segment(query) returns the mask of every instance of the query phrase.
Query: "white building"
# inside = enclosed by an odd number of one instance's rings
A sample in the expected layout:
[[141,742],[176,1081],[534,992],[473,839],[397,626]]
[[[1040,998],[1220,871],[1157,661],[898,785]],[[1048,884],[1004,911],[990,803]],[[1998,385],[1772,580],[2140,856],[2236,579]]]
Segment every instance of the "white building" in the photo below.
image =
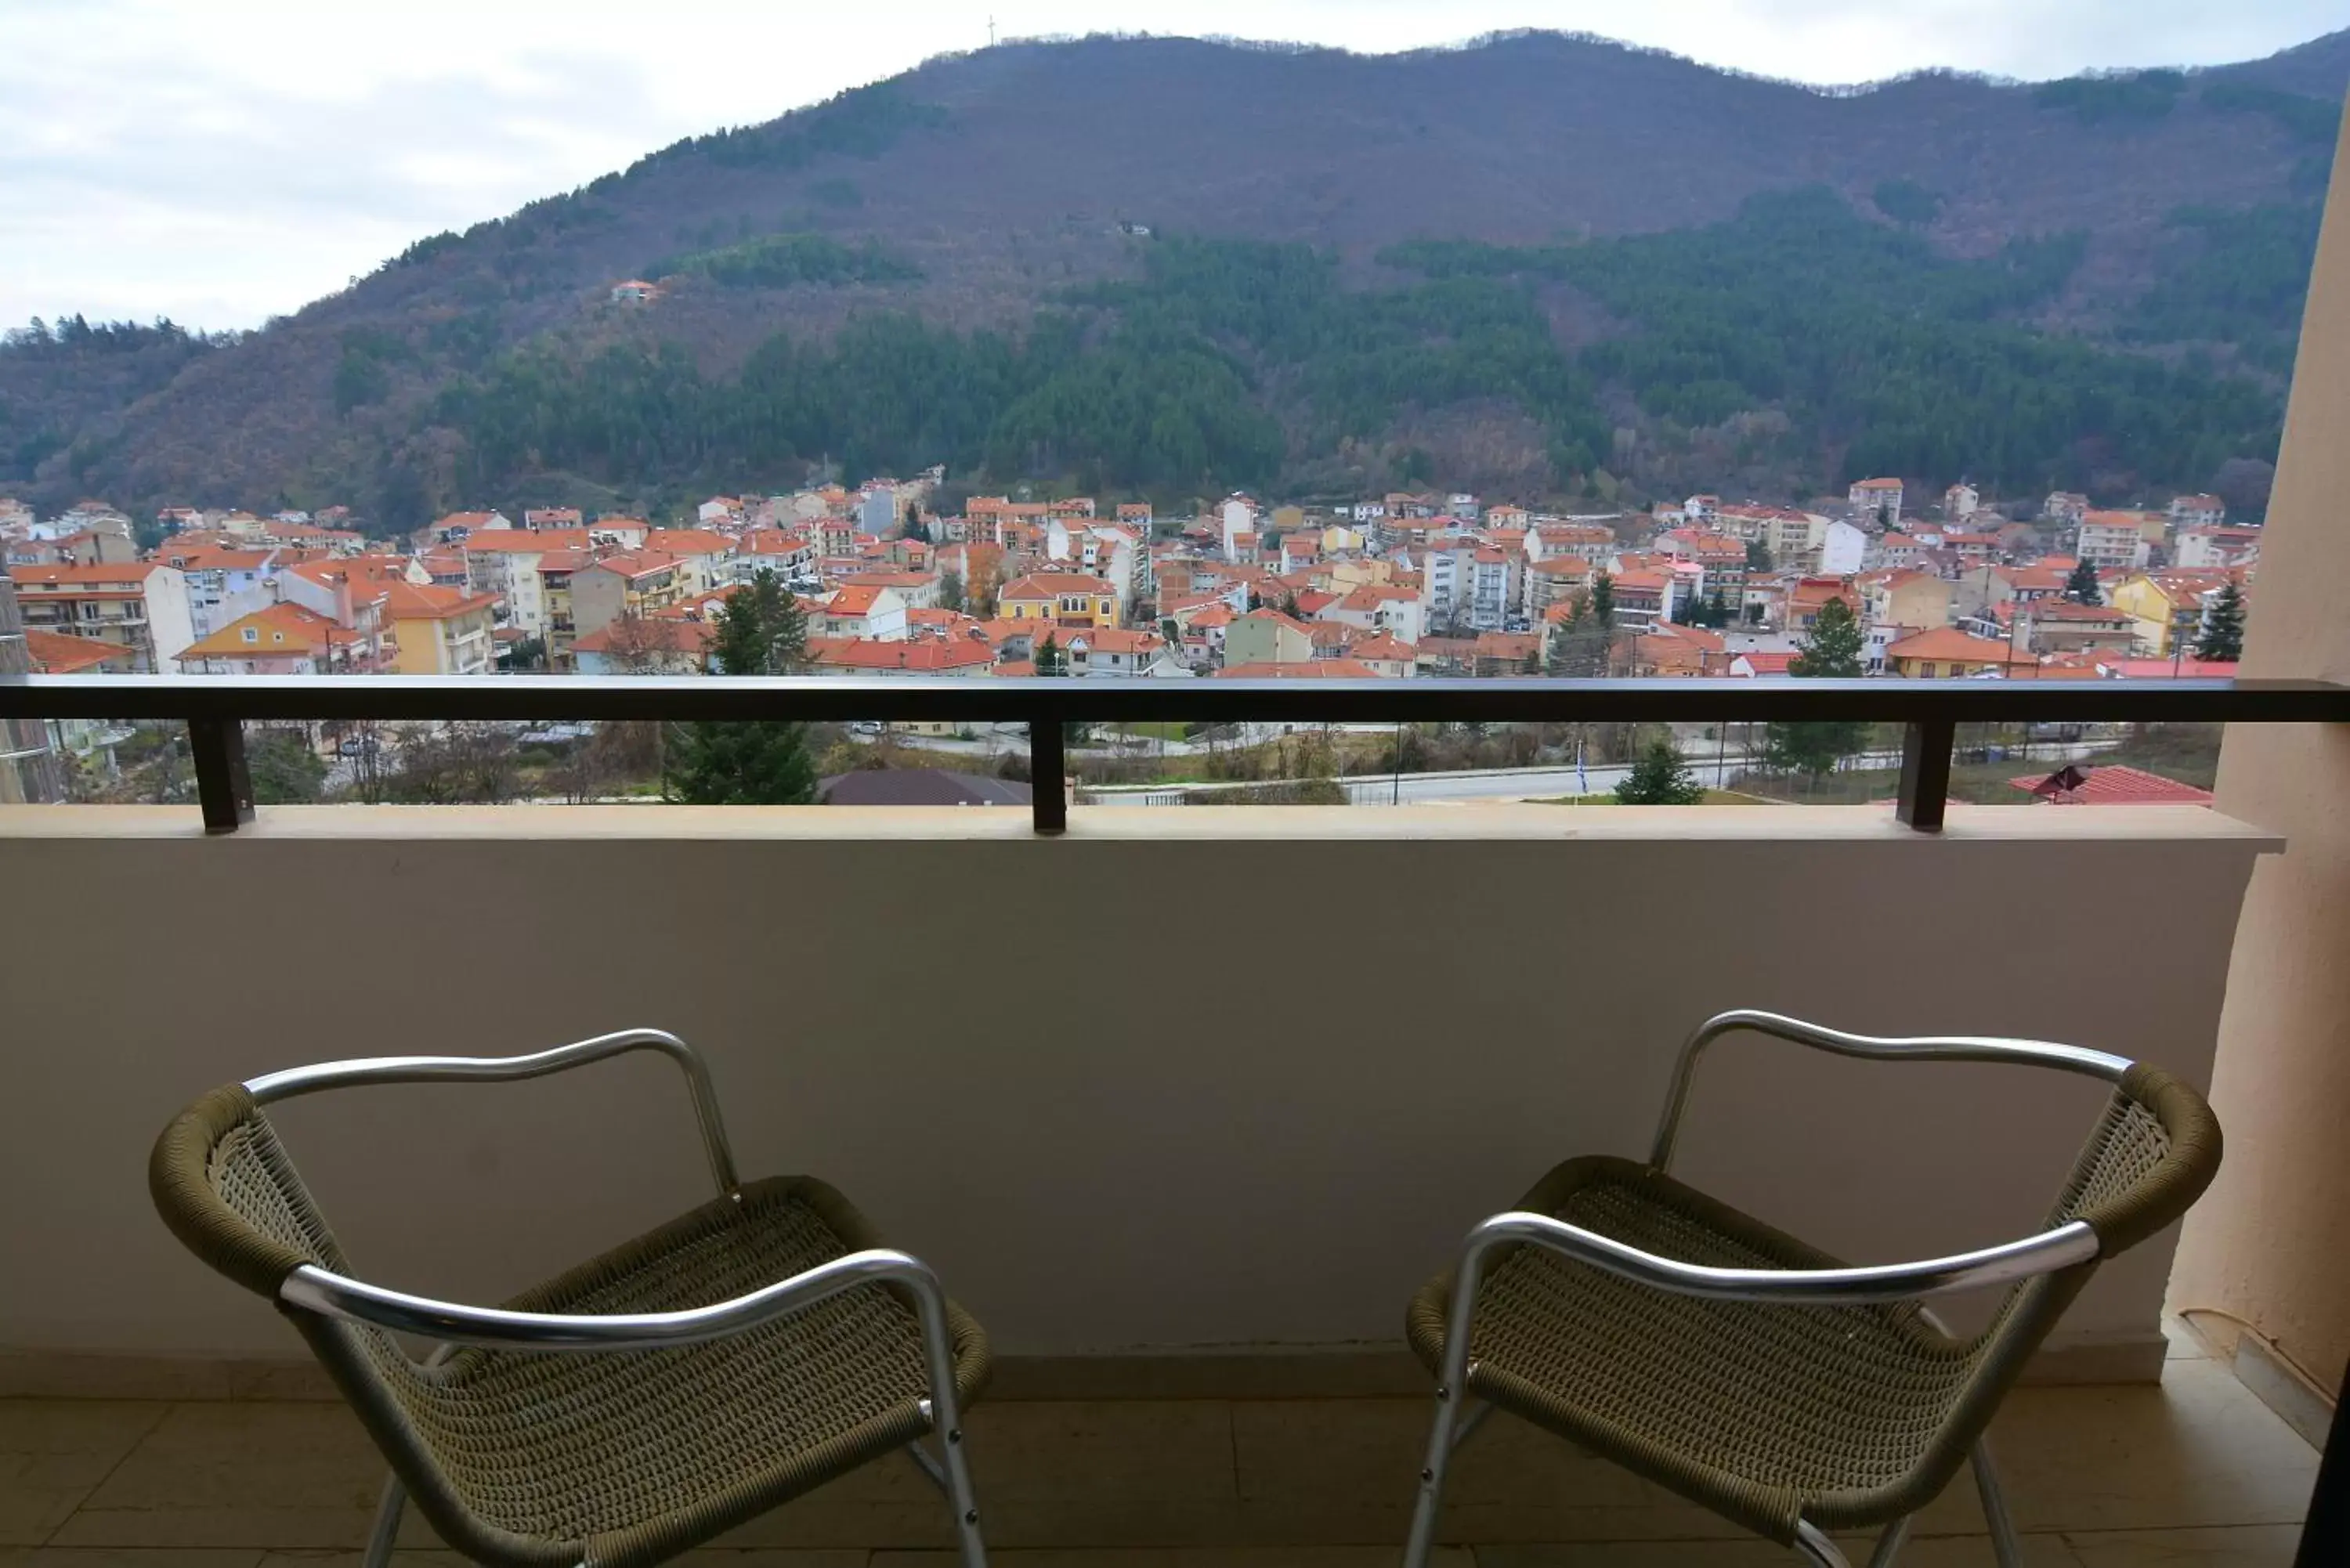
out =
[[1842,576],[1854,575],[1862,570],[1869,536],[1858,525],[1839,520],[1827,522],[1823,532],[1816,563],[1809,564],[1808,569],[1816,575]]
[[2216,527],[2224,523],[2226,512],[2225,503],[2216,495],[2200,493],[2176,497],[2169,503],[2168,513],[2172,526],[2178,529]]
[[1222,553],[1227,561],[1238,562],[1243,558],[1241,540],[1243,535],[1253,536],[1256,531],[1256,510],[1246,498],[1236,495],[1230,498],[1222,504],[1221,515]]
[[1950,520],[1955,521],[1968,518],[1980,508],[1980,493],[1974,487],[1962,481],[1949,487],[1944,497],[1944,515]]

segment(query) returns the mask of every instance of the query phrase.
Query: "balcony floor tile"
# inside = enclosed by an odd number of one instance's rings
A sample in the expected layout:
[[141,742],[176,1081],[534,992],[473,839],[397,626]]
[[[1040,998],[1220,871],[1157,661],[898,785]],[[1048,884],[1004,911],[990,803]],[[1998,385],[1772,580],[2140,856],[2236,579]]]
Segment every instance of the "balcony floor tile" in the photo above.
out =
[[[1006,1401],[971,1414],[971,1454],[994,1559],[1006,1568],[1364,1568],[1391,1563],[1405,1531],[1430,1407],[1425,1397],[1278,1400]],[[0,1568],[356,1568],[382,1478],[381,1462],[342,1406],[301,1399],[158,1402],[0,1399]],[[2162,1386],[2023,1388],[2010,1400],[1993,1434],[2032,1568],[2289,1568],[2317,1460],[2314,1453],[2227,1372],[2186,1343],[2168,1364]],[[1442,1568],[1772,1568],[1794,1559],[1649,1484],[1507,1417],[1496,1417],[1458,1459],[1443,1531]],[[689,1557],[702,1568],[952,1568],[951,1538],[941,1501],[910,1462],[869,1466]],[[1925,1511],[1903,1568],[1977,1568],[1991,1561],[1973,1490],[1962,1481]],[[411,1511],[399,1568],[457,1568]]]

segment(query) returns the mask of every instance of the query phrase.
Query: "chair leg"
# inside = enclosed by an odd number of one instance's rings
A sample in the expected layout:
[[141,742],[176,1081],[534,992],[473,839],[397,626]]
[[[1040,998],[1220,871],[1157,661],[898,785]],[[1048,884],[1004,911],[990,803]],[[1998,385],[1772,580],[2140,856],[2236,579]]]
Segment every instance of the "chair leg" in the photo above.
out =
[[925,1413],[940,1440],[942,1462],[934,1461],[919,1442],[909,1447],[918,1464],[928,1472],[935,1462],[943,1472],[941,1490],[946,1493],[953,1516],[962,1568],[985,1568],[986,1559],[976,1498],[966,1459],[965,1439],[952,1375],[953,1364],[943,1312],[943,1300],[933,1288],[921,1293],[920,1314],[932,1390]]
[[1460,1424],[1459,1407],[1462,1402],[1450,1386],[1439,1386],[1425,1465],[1420,1472],[1419,1490],[1402,1568],[1425,1568],[1440,1515],[1443,1486],[1450,1459],[1462,1435],[1455,1432]]
[[1880,1535],[1869,1559],[1868,1568],[1891,1568],[1908,1536],[1916,1517],[1912,1515],[1903,1517],[1887,1525]]
[[1971,1467],[1999,1568],[2022,1568],[2022,1555],[2017,1532],[1999,1480],[1987,1439],[1979,1439],[1971,1450]]
[[1840,1550],[1825,1533],[1808,1521],[1799,1521],[1796,1529],[1796,1546],[1806,1561],[1820,1568],[1849,1568],[1848,1562]]
[[404,1489],[396,1475],[387,1478],[362,1563],[362,1568],[387,1568],[391,1557],[404,1510],[405,1497]]

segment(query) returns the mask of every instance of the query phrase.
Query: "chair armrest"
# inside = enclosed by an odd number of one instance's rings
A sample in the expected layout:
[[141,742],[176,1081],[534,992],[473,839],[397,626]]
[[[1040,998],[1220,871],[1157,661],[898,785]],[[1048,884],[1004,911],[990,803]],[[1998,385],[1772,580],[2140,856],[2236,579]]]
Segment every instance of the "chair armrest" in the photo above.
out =
[[2117,1083],[2133,1064],[2128,1059],[2085,1048],[2054,1043],[1996,1037],[1951,1036],[1878,1037],[1848,1033],[1759,1010],[1736,1010],[1720,1013],[1700,1025],[1681,1048],[1648,1163],[1659,1171],[1669,1169],[1679,1127],[1701,1054],[1716,1037],[1739,1029],[1750,1030],[1841,1055],[1881,1059],[1993,1062],[2053,1068]]
[[889,1281],[912,1288],[922,1303],[924,1318],[943,1317],[944,1295],[931,1270],[910,1254],[887,1248],[850,1253],[730,1300],[680,1311],[615,1314],[567,1314],[481,1307],[413,1295],[306,1264],[287,1275],[277,1293],[286,1304],[338,1319],[467,1345],[538,1351],[639,1349],[688,1345],[736,1334],[862,1285]]
[[2088,1223],[2077,1220],[2022,1239],[1959,1254],[1909,1262],[1831,1269],[1783,1270],[1715,1267],[1665,1258],[1544,1214],[1511,1210],[1492,1217],[1472,1229],[1463,1249],[1459,1282],[1472,1289],[1480,1260],[1494,1246],[1513,1243],[1534,1244],[1628,1280],[1675,1293],[1718,1300],[1818,1305],[1849,1305],[1898,1302],[2001,1284],[2089,1262],[2100,1252],[2097,1236]]
[[655,1050],[673,1059],[688,1079],[696,1119],[714,1180],[721,1193],[731,1193],[740,1186],[714,1090],[705,1064],[678,1035],[652,1029],[629,1029],[528,1054],[507,1057],[410,1056],[357,1059],[287,1069],[250,1079],[243,1085],[257,1106],[333,1088],[386,1084],[447,1081],[501,1081],[541,1076],[637,1050]]

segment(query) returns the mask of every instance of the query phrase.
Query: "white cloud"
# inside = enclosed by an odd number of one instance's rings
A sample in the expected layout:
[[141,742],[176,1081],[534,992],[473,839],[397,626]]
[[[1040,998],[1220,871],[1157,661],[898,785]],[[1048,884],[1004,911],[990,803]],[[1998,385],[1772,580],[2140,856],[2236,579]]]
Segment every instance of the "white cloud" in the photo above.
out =
[[[576,185],[680,137],[724,124],[754,122],[984,39],[987,1],[861,5],[496,0],[5,0],[0,26],[0,324],[77,310],[103,317],[169,315],[205,327],[249,325],[334,289],[422,234],[501,214],[535,197]],[[2350,22],[2350,0],[2273,0],[2258,6],[2217,7],[2203,0],[1154,0],[1110,5],[1070,0],[999,0],[995,16],[1003,36],[1118,30],[1297,38],[1377,52],[1443,44],[1499,28],[1536,26],[1592,31],[1752,71],[1818,82],[1866,81],[1935,64],[2042,78],[2095,66],[2210,63],[2265,54]]]

